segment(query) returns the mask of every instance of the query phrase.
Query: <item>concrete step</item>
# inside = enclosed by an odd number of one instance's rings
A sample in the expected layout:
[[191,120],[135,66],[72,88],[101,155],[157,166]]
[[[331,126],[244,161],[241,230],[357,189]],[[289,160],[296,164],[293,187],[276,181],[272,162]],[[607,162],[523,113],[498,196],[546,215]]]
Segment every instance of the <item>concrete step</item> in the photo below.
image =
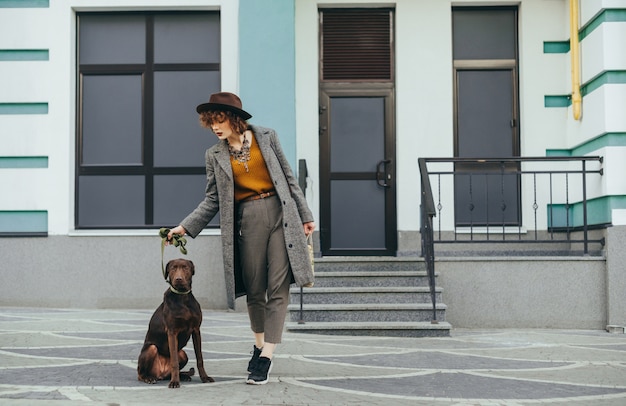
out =
[[[300,317],[300,304],[290,304],[288,308],[290,320],[295,321],[303,320],[307,322],[426,322],[430,322],[433,318],[432,304],[421,303],[413,304],[381,303],[375,303],[371,304],[306,304],[302,310],[302,317]],[[446,305],[441,303],[437,303],[436,308],[436,320],[445,321],[445,315]]]
[[338,287],[391,286],[429,286],[428,276],[426,271],[415,270],[407,271],[378,271],[374,270],[368,271],[320,271],[316,264],[316,274],[315,287]]
[[442,289],[437,287],[435,291],[437,324],[431,323],[433,312],[426,266],[422,258],[414,257],[326,257],[315,259],[315,267],[316,279],[314,287],[302,289],[295,287],[290,290],[289,321],[286,325],[289,331],[308,333],[340,335],[368,335],[418,337],[449,336],[450,324],[445,321],[446,305],[442,303]]
[[446,322],[439,322],[435,324],[428,322],[378,322],[374,323],[368,322],[307,322],[303,323],[289,322],[285,325],[290,332],[330,335],[371,336],[410,337],[446,337],[450,336],[451,325]]
[[426,266],[424,260],[419,257],[324,257],[315,259],[315,272],[347,272],[390,271],[394,272],[403,271],[426,271]]
[[[429,287],[367,286],[358,286],[354,287],[315,287],[302,290],[302,300],[305,305],[316,304],[332,304],[359,303],[363,304],[374,303],[431,303],[431,293]],[[300,304],[300,288],[291,288],[290,293],[290,299],[291,303]],[[437,302],[441,301],[442,288],[435,287],[435,297]]]

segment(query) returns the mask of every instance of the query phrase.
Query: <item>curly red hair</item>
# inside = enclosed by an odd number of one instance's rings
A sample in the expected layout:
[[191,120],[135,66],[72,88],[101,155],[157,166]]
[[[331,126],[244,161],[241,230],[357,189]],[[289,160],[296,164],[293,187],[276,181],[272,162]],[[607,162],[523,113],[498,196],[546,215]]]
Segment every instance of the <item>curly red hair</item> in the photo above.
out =
[[213,111],[207,111],[200,113],[199,117],[200,125],[203,127],[211,129],[211,126],[213,122],[222,123],[227,120],[228,120],[232,130],[242,135],[248,128],[248,122],[240,116],[230,111],[225,111],[215,110]]

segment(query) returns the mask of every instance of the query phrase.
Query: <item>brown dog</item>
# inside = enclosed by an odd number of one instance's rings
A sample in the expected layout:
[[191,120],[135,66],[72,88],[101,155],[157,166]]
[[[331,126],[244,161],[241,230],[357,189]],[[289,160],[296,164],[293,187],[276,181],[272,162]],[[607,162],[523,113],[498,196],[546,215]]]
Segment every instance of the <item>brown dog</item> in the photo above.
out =
[[151,318],[143,347],[138,359],[138,380],[152,384],[159,380],[170,378],[169,388],[179,388],[181,377],[185,381],[190,381],[195,371],[192,367],[187,373],[179,371],[188,363],[188,357],[183,349],[192,337],[199,375],[202,382],[214,382],[213,378],[209,377],[204,369],[201,342],[200,327],[202,319],[201,307],[191,292],[192,277],[195,271],[193,262],[183,259],[175,259],[168,262],[164,275],[172,287],[164,293],[163,303],[156,309]]

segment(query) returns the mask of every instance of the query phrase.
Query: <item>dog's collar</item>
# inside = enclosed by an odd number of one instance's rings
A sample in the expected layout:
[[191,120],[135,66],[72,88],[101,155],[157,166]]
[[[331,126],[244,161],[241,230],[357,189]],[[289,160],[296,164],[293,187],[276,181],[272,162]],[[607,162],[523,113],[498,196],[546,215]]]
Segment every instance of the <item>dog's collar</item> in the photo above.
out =
[[180,291],[176,289],[172,286],[170,284],[170,291],[176,294],[183,295],[185,295],[191,293],[191,289],[187,291]]

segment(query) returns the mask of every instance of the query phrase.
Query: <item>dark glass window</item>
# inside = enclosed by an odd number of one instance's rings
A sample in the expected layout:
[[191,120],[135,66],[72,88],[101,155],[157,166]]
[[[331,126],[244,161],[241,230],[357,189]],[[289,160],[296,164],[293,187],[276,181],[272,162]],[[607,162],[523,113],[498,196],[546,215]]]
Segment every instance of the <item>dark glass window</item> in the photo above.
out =
[[453,8],[453,51],[455,60],[505,59],[516,59],[516,15],[511,8],[494,9],[486,8]]
[[[76,179],[76,202],[75,225],[77,229],[110,228],[150,228],[175,225],[204,198],[205,165],[203,152],[218,140],[199,125],[195,105],[207,101],[209,94],[220,90],[220,12],[134,12],[129,13],[79,13],[78,18],[78,69]],[[211,224],[218,224],[216,218]]]

